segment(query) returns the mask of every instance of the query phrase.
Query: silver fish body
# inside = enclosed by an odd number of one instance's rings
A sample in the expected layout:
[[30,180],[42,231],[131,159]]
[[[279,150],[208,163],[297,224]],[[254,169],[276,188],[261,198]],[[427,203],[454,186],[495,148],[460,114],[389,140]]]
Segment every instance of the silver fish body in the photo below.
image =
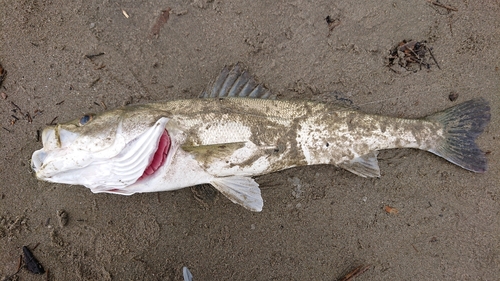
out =
[[217,80],[207,88],[200,99],[181,100],[124,107],[45,129],[42,136],[44,147],[33,154],[32,165],[39,179],[54,182],[85,185],[93,191],[123,194],[172,190],[199,184],[210,183],[231,200],[253,211],[261,211],[263,204],[260,189],[252,177],[298,166],[322,164],[331,164],[365,177],[380,177],[377,156],[377,150],[396,148],[416,148],[432,152],[468,170],[483,173],[486,169],[486,157],[474,142],[490,119],[488,103],[482,99],[472,100],[425,118],[417,119],[405,119],[366,114],[347,108],[334,105],[307,101],[273,100],[269,92],[237,65],[233,69],[225,68]]

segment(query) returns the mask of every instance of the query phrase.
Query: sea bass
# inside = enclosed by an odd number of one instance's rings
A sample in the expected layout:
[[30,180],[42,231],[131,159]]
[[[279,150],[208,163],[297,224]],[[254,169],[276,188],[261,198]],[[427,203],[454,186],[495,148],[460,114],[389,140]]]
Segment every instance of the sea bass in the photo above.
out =
[[199,98],[128,106],[95,114],[87,114],[73,121],[45,128],[42,134],[43,148],[33,153],[32,166],[38,179],[58,183],[84,185],[96,193],[110,193],[126,195],[137,193],[173,190],[201,184],[210,184],[234,202],[252,211],[262,211],[263,203],[259,186],[252,177],[298,166],[324,164],[335,165],[363,177],[380,177],[377,159],[378,149],[415,148],[431,152],[465,169],[480,173],[486,171],[487,159],[475,142],[490,120],[490,108],[487,101],[481,98],[468,101],[424,118],[406,119],[366,114],[341,106],[310,101],[288,100],[276,100],[269,90],[244,71],[240,63],[231,68],[226,66],[215,81],[209,84]]

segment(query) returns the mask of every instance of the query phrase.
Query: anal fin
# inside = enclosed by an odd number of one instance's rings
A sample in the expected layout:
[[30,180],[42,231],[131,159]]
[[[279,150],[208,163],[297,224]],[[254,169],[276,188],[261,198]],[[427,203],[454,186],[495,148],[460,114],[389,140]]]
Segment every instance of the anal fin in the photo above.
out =
[[379,151],[374,151],[364,155],[360,156],[349,161],[343,163],[338,166],[343,168],[357,175],[364,177],[380,177],[380,170],[378,164],[377,156]]
[[235,176],[226,177],[216,178],[210,182],[213,186],[223,194],[234,203],[241,205],[247,209],[252,211],[261,212],[263,205],[263,201],[258,183],[249,177]]

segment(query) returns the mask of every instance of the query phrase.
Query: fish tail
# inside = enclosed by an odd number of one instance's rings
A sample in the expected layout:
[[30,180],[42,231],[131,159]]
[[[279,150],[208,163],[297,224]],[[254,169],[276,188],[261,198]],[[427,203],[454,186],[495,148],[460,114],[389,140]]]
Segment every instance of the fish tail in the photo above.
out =
[[444,140],[435,147],[429,150],[431,152],[463,168],[474,172],[481,173],[487,171],[487,160],[484,152],[479,148],[475,142],[476,138],[481,134],[488,123],[490,119],[490,107],[487,101],[482,98],[477,98],[457,105],[427,117],[427,119],[439,122],[443,125],[444,135]]

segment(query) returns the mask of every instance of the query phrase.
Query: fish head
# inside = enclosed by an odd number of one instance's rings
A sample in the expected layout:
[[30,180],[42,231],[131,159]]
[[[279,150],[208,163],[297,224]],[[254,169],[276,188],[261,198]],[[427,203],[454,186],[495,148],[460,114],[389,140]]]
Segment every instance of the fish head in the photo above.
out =
[[146,178],[153,173],[163,164],[170,150],[171,139],[165,128],[170,119],[165,112],[142,106],[131,106],[96,114],[87,114],[72,121],[45,128],[42,134],[43,148],[33,153],[31,165],[38,179],[51,182],[83,185],[89,188],[94,192],[108,192],[122,189],[138,181]]

